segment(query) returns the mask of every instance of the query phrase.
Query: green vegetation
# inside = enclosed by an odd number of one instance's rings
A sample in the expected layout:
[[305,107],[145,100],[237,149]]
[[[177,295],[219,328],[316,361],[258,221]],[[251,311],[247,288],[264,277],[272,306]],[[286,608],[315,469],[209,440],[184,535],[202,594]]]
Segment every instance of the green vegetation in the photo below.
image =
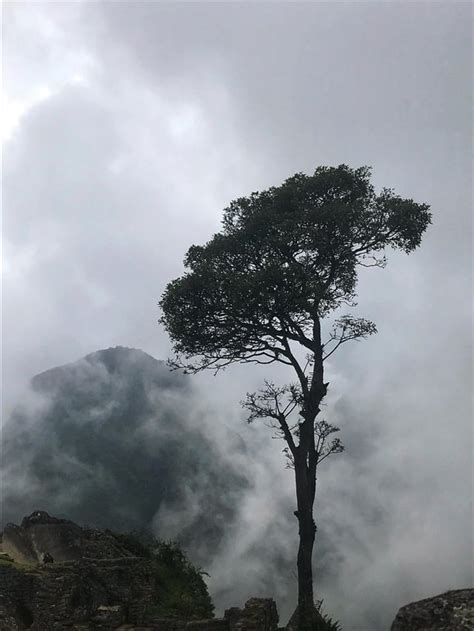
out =
[[153,547],[156,540],[149,534],[141,532],[133,532],[131,533],[113,533],[114,536],[118,543],[128,550],[131,553],[138,557],[149,558],[153,557]]
[[161,587],[156,612],[165,617],[196,618],[206,618],[213,617],[214,608],[205,583],[203,579],[204,572],[193,566],[178,546],[172,542],[157,542],[153,550],[157,563],[157,570]]
[[157,585],[156,602],[151,613],[157,617],[186,619],[213,618],[214,607],[203,578],[204,572],[192,564],[180,548],[177,543],[160,541],[149,535],[141,533],[115,535],[121,544],[136,555],[153,560],[156,573]]

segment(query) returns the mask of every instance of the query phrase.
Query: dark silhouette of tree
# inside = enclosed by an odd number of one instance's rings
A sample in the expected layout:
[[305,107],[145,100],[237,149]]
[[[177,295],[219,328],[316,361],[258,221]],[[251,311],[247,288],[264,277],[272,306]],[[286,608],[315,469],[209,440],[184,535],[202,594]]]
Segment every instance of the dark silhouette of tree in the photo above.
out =
[[163,313],[161,320],[172,339],[175,356],[172,365],[193,372],[211,368],[215,371],[235,363],[283,364],[293,369],[296,382],[279,387],[267,381],[262,391],[249,394],[243,404],[249,413],[249,421],[266,417],[286,442],[286,454],[295,473],[297,516],[299,527],[298,574],[298,627],[300,631],[323,628],[321,620],[315,613],[313,590],[312,554],[316,530],[313,513],[318,465],[329,455],[343,451],[340,441],[330,437],[339,430],[324,421],[316,421],[328,387],[324,377],[324,361],[349,340],[361,340],[377,331],[373,322],[347,315],[338,316],[323,337],[322,323],[335,311],[355,306],[357,267],[385,267],[385,249],[391,247],[410,253],[418,246],[431,218],[428,205],[399,197],[390,188],[375,193],[368,166],[354,169],[341,165],[337,167],[318,167],[311,177],[299,172],[279,186],[235,200],[224,211],[222,230],[203,246],[191,246],[185,258],[186,271],[183,276],[169,283],[160,302]]

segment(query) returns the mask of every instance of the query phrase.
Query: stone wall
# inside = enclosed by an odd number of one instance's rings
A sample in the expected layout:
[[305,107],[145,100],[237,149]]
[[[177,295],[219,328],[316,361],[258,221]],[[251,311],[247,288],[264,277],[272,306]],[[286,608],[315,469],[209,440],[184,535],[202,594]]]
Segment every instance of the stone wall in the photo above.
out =
[[250,599],[242,609],[234,608],[227,611],[222,619],[197,620],[187,621],[158,619],[153,616],[153,607],[158,587],[151,560],[136,558],[88,559],[18,568],[13,564],[0,564],[0,631],[21,631],[28,629],[35,631],[74,629],[83,631],[96,630],[110,631],[122,628],[151,631],[278,631],[278,616],[275,603],[270,599]]
[[[151,621],[151,626],[146,627],[146,631],[230,631],[229,623],[227,619],[222,618],[220,619],[198,620],[192,621],[166,620],[166,619]],[[139,627],[134,631],[141,631]]]
[[245,604],[244,609],[232,608],[226,611],[224,617],[228,619],[231,631],[277,631],[279,618],[274,600],[273,599],[251,598]]
[[[158,588],[151,561],[137,558],[120,558],[113,560],[83,560],[61,563],[53,563],[36,567],[17,569],[6,564],[0,565],[0,593],[4,600],[4,608],[17,618],[17,612],[22,612],[26,621],[30,620],[31,624],[24,627],[40,631],[64,628],[66,621],[77,624],[89,623],[91,629],[113,629],[126,622],[143,626],[147,621],[148,613],[153,607],[155,593]],[[7,625],[0,622],[0,631],[10,631]]]
[[70,520],[54,518],[44,511],[35,511],[30,515],[24,518],[20,526],[15,524],[7,524],[3,533],[3,551],[20,563],[37,563],[42,561],[45,554],[50,554],[56,562],[72,561],[81,558],[114,558],[130,556],[130,552],[122,545],[117,537],[110,531],[105,531],[82,528]]
[[[234,607],[226,611],[223,618],[203,620],[183,621],[160,619],[150,620],[151,626],[147,627],[147,631],[278,631],[278,615],[275,602],[271,599],[259,598],[251,598],[245,604],[243,608]],[[135,631],[139,631],[138,627]]]
[[34,563],[39,560],[33,546],[30,538],[22,527],[15,524],[8,524],[5,528],[3,535],[3,551],[20,563]]

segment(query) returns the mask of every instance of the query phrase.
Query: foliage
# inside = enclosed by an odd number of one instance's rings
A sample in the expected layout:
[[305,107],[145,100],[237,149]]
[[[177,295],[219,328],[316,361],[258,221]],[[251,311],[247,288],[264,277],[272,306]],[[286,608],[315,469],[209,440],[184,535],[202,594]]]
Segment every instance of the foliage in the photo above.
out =
[[[342,631],[342,628],[339,622],[335,620],[324,611],[323,606],[323,600],[315,602],[312,608],[312,629],[318,629],[318,631]],[[292,631],[298,628],[299,618],[299,607],[297,607],[289,622],[288,627]]]
[[[410,252],[420,244],[422,234],[430,221],[429,207],[395,195],[389,188],[377,195],[370,181],[370,168],[353,169],[341,164],[338,168],[319,167],[311,177],[299,172],[279,186],[233,201],[224,212],[223,229],[203,246],[191,246],[185,258],[186,274],[168,284],[160,303],[163,311],[162,321],[171,336],[177,356],[176,364],[191,370],[206,368],[218,369],[234,362],[270,363],[274,361],[291,364],[286,343],[297,342],[312,352],[312,329],[315,318],[323,318],[338,307],[355,305],[356,265],[383,267],[386,261],[384,251],[388,246]],[[339,345],[348,340],[369,335],[375,331],[374,324],[345,315],[337,325],[332,341]],[[201,358],[199,363],[190,361],[197,356]]]
[[322,606],[323,602],[322,600],[317,603],[317,609],[319,613],[322,617],[323,622],[325,626],[324,631],[342,631],[342,626],[341,628],[340,623],[324,612]]
[[152,535],[146,532],[136,531],[128,533],[114,533],[114,537],[118,542],[122,546],[135,556],[146,558],[151,558],[152,556],[153,547],[155,540]]
[[156,600],[152,613],[157,616],[165,618],[191,619],[196,618],[212,618],[214,608],[205,583],[203,579],[204,572],[191,563],[177,543],[160,541],[148,533],[144,532],[135,532],[116,536],[125,547],[136,555],[153,560],[156,573],[157,585]]
[[154,553],[158,566],[158,573],[161,585],[164,590],[159,597],[158,612],[165,617],[177,617],[186,619],[195,618],[212,618],[214,608],[205,583],[203,579],[204,572],[200,569],[195,567],[187,558],[175,542],[157,542]]

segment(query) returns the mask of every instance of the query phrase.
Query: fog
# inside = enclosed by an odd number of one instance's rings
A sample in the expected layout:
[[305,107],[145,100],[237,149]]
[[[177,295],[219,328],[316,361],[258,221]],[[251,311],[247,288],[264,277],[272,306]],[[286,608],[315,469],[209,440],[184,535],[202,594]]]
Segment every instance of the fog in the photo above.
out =
[[[277,184],[299,170],[309,173],[319,164],[372,165],[375,187],[390,186],[400,195],[431,204],[434,219],[419,250],[408,256],[388,252],[388,268],[363,270],[358,287],[359,304],[354,313],[375,321],[380,332],[367,341],[342,347],[326,367],[330,389],[324,416],[339,427],[347,452],[328,461],[319,474],[316,514],[315,589],[329,613],[340,620],[346,631],[386,629],[401,604],[472,583],[472,351],[471,4],[466,2],[414,3],[100,3],[10,3],[3,7],[3,154],[2,365],[3,417],[8,418],[34,374],[78,359],[95,350],[119,345],[140,348],[160,360],[170,355],[170,343],[159,323],[158,300],[167,282],[181,274],[183,256],[191,243],[204,243],[219,227],[222,210],[233,198]],[[297,550],[292,473],[286,469],[281,446],[264,426],[247,425],[238,402],[267,376],[282,382],[289,376],[285,370],[239,367],[217,375],[199,375],[194,381],[204,413],[195,419],[226,459],[233,460],[227,437],[235,430],[249,450],[244,465],[236,453],[235,468],[246,466],[253,483],[244,494],[220,555],[210,563],[210,589],[218,609],[253,595],[275,595],[283,620],[294,605],[294,574],[290,564]],[[183,518],[179,509],[160,514],[170,534]]]

